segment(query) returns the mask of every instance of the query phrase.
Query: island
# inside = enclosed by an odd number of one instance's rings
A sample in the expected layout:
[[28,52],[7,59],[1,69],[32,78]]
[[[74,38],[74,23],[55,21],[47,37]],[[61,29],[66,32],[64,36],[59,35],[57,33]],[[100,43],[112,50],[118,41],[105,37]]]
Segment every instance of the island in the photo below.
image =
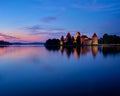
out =
[[98,45],[98,40],[99,42],[97,34],[95,32],[92,37],[93,38],[90,38],[86,35],[81,35],[80,32],[76,32],[76,35],[75,36],[71,36],[70,32],[68,32],[66,36],[67,37],[61,36],[60,40],[58,39],[48,39],[45,44],[45,46],[77,46],[92,45]]
[[93,34],[91,38],[90,38],[86,35],[81,35],[80,32],[76,32],[76,35],[74,36],[71,35],[69,31],[66,36],[67,37],[61,36],[61,38],[59,39],[54,39],[56,38],[52,39],[48,39],[45,44],[45,46],[75,46],[73,47],[80,46],[91,46],[106,45],[120,45],[120,36],[112,35],[104,34],[102,38],[99,39],[96,33]]

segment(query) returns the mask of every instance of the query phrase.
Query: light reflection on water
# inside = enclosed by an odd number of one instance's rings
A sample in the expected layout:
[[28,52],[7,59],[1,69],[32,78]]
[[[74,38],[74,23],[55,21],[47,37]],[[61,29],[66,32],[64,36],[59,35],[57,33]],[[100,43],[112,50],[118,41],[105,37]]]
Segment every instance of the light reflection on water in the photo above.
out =
[[120,75],[119,77],[120,72],[119,67],[120,69],[119,59],[120,61],[120,48],[119,46],[115,47],[116,46],[109,47],[87,46],[74,48],[72,47],[67,48],[69,47],[46,48],[43,46],[11,46],[7,47],[0,47],[0,96],[13,96],[24,95],[28,96],[32,95],[37,96],[70,96],[78,96],[83,95],[87,96],[106,95],[111,95],[115,96],[116,95],[120,96]]

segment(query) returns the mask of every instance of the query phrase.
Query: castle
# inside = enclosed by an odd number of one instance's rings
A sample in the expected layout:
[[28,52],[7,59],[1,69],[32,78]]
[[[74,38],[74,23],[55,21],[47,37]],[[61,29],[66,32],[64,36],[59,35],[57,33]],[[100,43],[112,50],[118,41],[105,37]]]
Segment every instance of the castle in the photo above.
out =
[[70,32],[68,32],[65,39],[64,36],[61,36],[60,43],[61,45],[66,44],[71,44],[84,45],[98,45],[98,37],[95,32],[92,37],[93,38],[89,38],[85,35],[81,35],[80,32],[76,32],[76,33],[75,37],[71,36]]

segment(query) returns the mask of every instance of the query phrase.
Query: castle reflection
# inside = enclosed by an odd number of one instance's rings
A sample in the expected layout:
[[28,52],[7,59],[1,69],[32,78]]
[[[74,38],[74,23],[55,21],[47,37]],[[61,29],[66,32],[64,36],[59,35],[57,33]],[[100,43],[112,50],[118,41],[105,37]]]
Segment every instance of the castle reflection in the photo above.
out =
[[77,47],[67,46],[62,46],[55,48],[53,45],[52,47],[48,48],[50,47],[45,47],[50,51],[60,51],[63,56],[64,52],[69,59],[71,55],[72,57],[73,53],[74,55],[77,59],[79,59],[81,55],[87,55],[88,53],[92,53],[92,56],[95,58],[97,56],[98,52],[102,52],[102,53],[104,56],[111,55],[115,54],[120,53],[120,46],[80,46],[82,47],[78,46]]
[[47,48],[46,46],[47,50],[52,51],[59,51],[59,49],[61,53],[64,54],[65,53],[69,59],[71,55],[74,54],[77,59],[80,58],[80,55],[84,55],[90,52],[92,52],[93,57],[96,57],[98,53],[98,46],[79,46],[75,47],[71,46],[56,46],[58,47],[52,46],[47,46]]
[[98,46],[87,46],[79,47],[81,46],[77,47],[66,47],[60,46],[60,50],[62,54],[65,53],[66,53],[66,54],[69,59],[71,55],[74,54],[77,59],[80,58],[80,55],[84,55],[90,52],[92,52],[92,54],[95,58],[98,52]]

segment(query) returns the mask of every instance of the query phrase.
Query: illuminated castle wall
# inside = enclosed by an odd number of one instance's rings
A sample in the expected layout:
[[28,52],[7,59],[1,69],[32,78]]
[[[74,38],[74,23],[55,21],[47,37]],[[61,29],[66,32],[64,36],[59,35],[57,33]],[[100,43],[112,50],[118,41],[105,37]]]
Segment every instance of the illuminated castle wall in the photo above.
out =
[[[68,34],[67,34],[65,39],[62,35],[60,42],[61,45],[67,42],[73,41],[71,42],[79,44],[77,43],[79,42],[80,45],[98,45],[98,37],[95,32],[92,37],[93,38],[89,38],[85,35],[81,35],[80,32],[76,32],[76,33],[75,37],[71,36],[70,32],[69,31]],[[78,41],[78,40],[79,40],[80,41]]]
[[92,37],[92,45],[98,45],[98,38],[95,32]]

